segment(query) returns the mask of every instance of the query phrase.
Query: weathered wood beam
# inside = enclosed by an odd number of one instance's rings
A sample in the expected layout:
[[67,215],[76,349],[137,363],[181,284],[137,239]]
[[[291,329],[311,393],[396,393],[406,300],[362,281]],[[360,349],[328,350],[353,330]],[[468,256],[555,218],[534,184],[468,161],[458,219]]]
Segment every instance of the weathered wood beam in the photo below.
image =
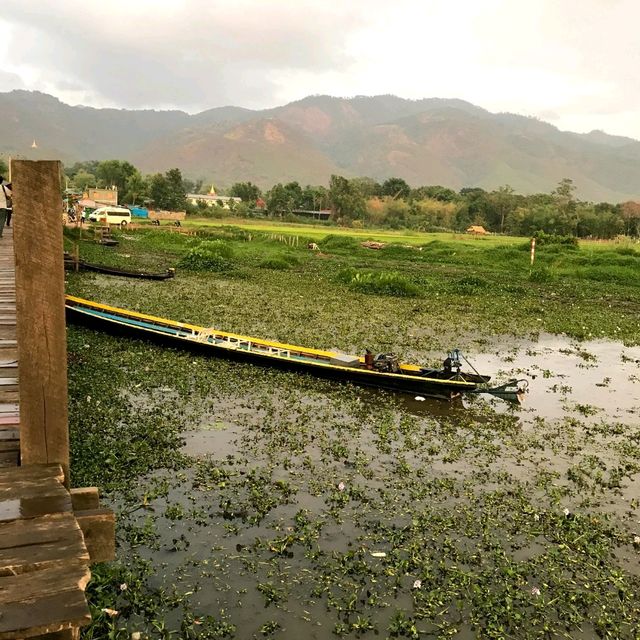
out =
[[69,441],[67,403],[66,330],[65,326],[62,209],[60,186],[61,164],[57,161],[13,160],[11,165],[15,216],[14,221],[14,245],[16,272],[17,337],[19,360],[21,431],[21,464],[60,463],[65,471],[65,484],[69,487]]
[[84,541],[90,556],[91,563],[110,561],[114,559],[115,555],[115,515],[111,510],[101,508],[75,512],[75,516],[84,536]]
[[70,491],[72,503],[74,511],[79,511],[97,509],[100,507],[99,500],[99,492],[97,487],[84,487],[82,488],[72,488]]

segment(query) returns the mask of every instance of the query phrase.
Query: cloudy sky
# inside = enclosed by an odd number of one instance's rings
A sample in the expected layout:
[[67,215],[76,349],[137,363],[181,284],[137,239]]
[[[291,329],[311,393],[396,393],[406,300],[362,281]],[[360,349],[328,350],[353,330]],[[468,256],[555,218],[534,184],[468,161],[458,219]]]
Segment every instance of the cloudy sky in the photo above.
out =
[[640,0],[103,0],[3,0],[0,15],[0,92],[18,88],[45,91],[70,104],[135,108],[178,108],[191,112],[229,104],[253,108],[273,107],[314,93],[347,96],[391,93],[407,98],[439,97],[462,98],[493,111],[509,111],[538,117],[567,130],[584,131],[599,129],[640,139],[640,83],[636,77],[640,68]]

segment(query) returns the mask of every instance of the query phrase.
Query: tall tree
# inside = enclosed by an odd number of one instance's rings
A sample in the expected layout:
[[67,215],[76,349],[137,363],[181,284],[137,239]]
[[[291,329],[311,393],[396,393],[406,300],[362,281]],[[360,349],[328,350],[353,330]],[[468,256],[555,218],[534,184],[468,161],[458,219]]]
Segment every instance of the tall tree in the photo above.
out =
[[74,186],[80,190],[85,191],[88,187],[97,185],[97,180],[95,175],[84,170],[79,170],[74,176],[72,180]]
[[115,186],[121,194],[126,190],[126,179],[138,170],[130,163],[126,161],[112,160],[100,161],[96,169],[95,174],[101,186],[106,187]]
[[290,213],[295,207],[295,203],[292,197],[292,193],[283,184],[279,183],[275,185],[267,192],[266,197],[267,211],[272,215]]
[[411,188],[403,178],[393,177],[384,181],[381,187],[381,195],[388,196],[394,199],[401,198],[405,199],[408,198],[411,192]]
[[186,193],[181,173],[178,168],[173,168],[166,172],[165,176],[167,185],[167,204],[166,208],[171,211],[183,211],[186,207]]
[[261,196],[261,192],[259,188],[251,182],[239,182],[232,185],[229,191],[229,196],[238,197],[243,201],[254,205]]
[[514,191],[512,187],[508,185],[499,187],[497,191],[492,192],[489,196],[489,200],[493,207],[493,211],[497,217],[497,226],[500,233],[504,233],[505,221],[510,214],[515,210],[517,202],[514,196]]
[[124,202],[129,202],[135,205],[137,200],[145,195],[147,190],[147,185],[140,172],[137,170],[126,179],[125,188],[125,194],[122,200]]
[[329,198],[333,214],[333,218],[339,220],[344,219],[348,220],[363,219],[366,212],[366,205],[364,197],[355,184],[342,176],[332,175],[330,179],[329,192]]

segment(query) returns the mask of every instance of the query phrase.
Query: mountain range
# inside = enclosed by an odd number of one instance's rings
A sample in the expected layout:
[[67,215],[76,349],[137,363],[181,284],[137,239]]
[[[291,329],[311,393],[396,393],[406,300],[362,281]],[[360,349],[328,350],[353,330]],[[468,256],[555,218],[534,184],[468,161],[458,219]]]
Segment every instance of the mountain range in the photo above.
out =
[[389,177],[402,177],[412,186],[440,184],[455,189],[477,186],[490,190],[509,183],[518,193],[550,192],[565,176],[574,180],[580,199],[615,202],[640,198],[640,141],[597,131],[581,134],[563,131],[538,119],[507,113],[493,113],[463,100],[434,98],[409,100],[390,95],[347,98],[312,96],[273,109],[253,110],[233,106],[210,109],[194,115],[179,111],[104,109],[66,105],[48,94],[18,90],[0,94],[0,120],[3,124],[0,142],[0,154],[31,158],[58,158],[67,163],[114,158],[130,161],[146,173],[179,167],[184,175],[225,186],[237,181],[251,181],[263,187],[295,179],[302,184],[327,184],[332,172],[349,177],[367,176],[381,181]]

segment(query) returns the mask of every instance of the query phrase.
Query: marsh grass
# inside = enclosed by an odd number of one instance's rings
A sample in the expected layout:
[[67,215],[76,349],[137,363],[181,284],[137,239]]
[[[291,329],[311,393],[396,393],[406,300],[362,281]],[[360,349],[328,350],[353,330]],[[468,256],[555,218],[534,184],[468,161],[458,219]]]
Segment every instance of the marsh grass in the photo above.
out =
[[[69,327],[69,403],[74,485],[97,485],[118,514],[118,560],[94,567],[88,593],[93,619],[83,637],[128,640],[135,631],[146,638],[357,637],[440,638],[598,638],[636,640],[640,616],[639,503],[634,487],[640,472],[640,429],[631,415],[623,425],[598,407],[598,398],[578,403],[571,395],[581,378],[557,378],[556,390],[567,408],[561,418],[547,419],[538,409],[501,411],[478,397],[464,407],[411,413],[392,393],[367,394],[353,387],[185,352]],[[398,247],[374,252],[340,239],[320,257],[302,246],[292,247],[255,232],[210,228],[206,236],[191,238],[149,231],[121,233],[116,251],[84,241],[81,254],[120,265],[176,264],[201,244],[218,243],[213,254],[234,262],[232,272],[180,270],[171,282],[140,282],[90,274],[67,273],[68,292],[164,317],[287,342],[354,352],[395,350],[420,362],[451,347],[501,349],[507,362],[512,338],[548,330],[580,337],[609,336],[640,345],[639,306],[634,256],[607,249],[538,252],[535,269],[553,271],[555,278],[529,279],[529,254],[517,245],[439,239],[424,242],[422,251]],[[212,439],[207,453],[192,459],[179,450],[186,434],[204,432]],[[542,353],[533,374],[551,382],[556,375]],[[594,358],[589,349],[576,347],[568,355],[591,367]],[[388,285],[416,287],[419,296],[389,293]],[[606,386],[605,394],[633,393],[639,382],[629,378],[627,390]],[[591,269],[603,279],[585,278],[581,269]],[[264,268],[271,259],[292,268]]]

